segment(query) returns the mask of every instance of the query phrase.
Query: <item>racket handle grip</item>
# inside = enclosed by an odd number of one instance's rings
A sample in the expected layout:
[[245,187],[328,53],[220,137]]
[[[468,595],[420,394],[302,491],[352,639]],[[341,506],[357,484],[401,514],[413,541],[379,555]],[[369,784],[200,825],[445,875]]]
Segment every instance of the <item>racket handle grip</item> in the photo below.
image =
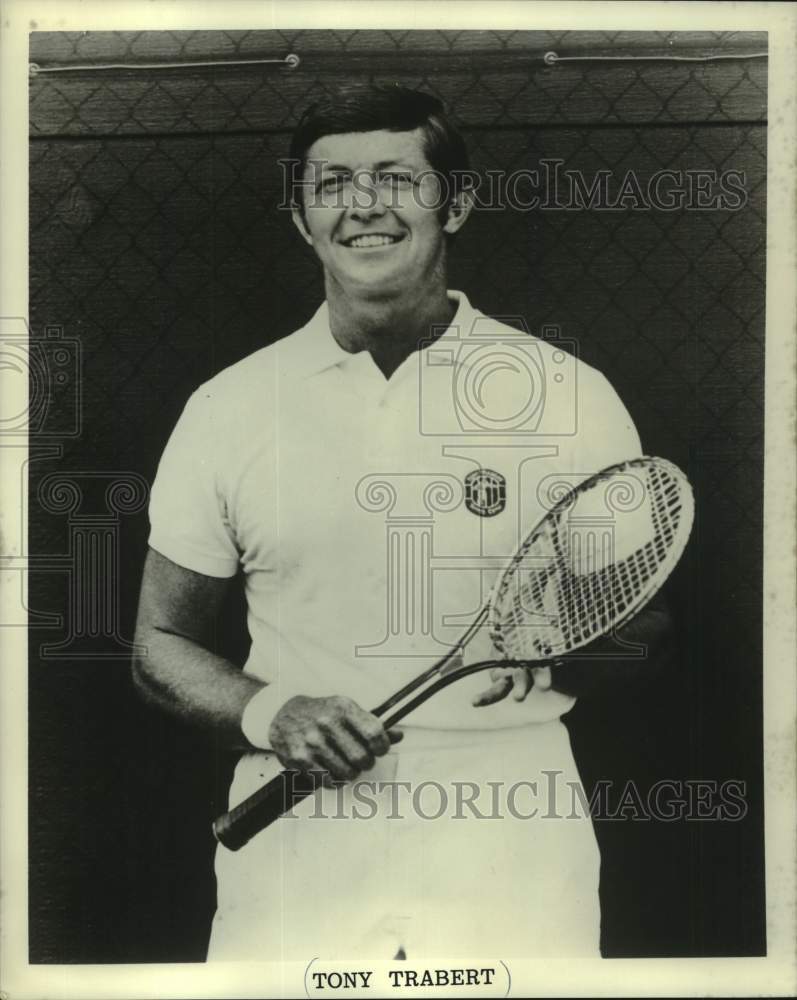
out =
[[284,770],[256,792],[229,811],[217,818],[213,824],[213,832],[217,841],[231,851],[237,851],[259,832],[271,824],[296,804],[311,794],[320,786],[319,777],[293,770]]

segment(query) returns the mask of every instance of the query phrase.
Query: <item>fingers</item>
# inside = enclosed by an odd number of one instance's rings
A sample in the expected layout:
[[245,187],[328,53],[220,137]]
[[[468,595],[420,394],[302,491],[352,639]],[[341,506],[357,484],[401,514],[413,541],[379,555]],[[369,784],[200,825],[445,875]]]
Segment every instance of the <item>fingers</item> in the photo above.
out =
[[547,666],[545,667],[531,667],[531,673],[533,676],[533,685],[542,691],[546,691],[550,689],[552,685],[552,674],[551,667]]
[[504,699],[511,691],[514,700],[520,702],[525,700],[532,688],[536,686],[543,691],[550,689],[552,681],[550,667],[521,667],[493,668],[490,672],[494,682],[488,689],[475,696],[472,703],[475,708],[490,705]]
[[316,698],[297,697],[290,700],[280,709],[271,726],[271,743],[284,766],[307,772],[318,771],[326,772],[332,781],[350,781],[374,765],[376,758],[387,753],[391,745],[401,739],[402,734],[395,730],[388,733],[374,715],[361,709],[353,700],[346,698]]
[[[335,777],[346,780],[350,780],[357,776],[360,772],[368,770],[373,766],[376,756],[368,746],[358,740],[353,734],[343,727],[334,727],[326,735],[327,747],[322,750],[323,760],[331,774]],[[332,766],[327,762],[332,760]]]
[[513,682],[513,699],[516,701],[523,701],[529,693],[534,682],[531,671],[524,667],[519,667],[514,669],[512,674]]
[[313,757],[314,769],[325,770],[334,781],[349,781],[357,776],[359,770],[344,753],[338,751],[333,745],[325,745],[315,750]]
[[371,713],[363,710],[355,702],[350,702],[342,720],[349,732],[372,757],[381,756],[388,752],[391,744],[388,735],[379,719]]
[[491,671],[491,677],[495,678],[496,673],[500,675],[494,681],[490,687],[473,698],[472,703],[473,707],[480,707],[493,704],[505,698],[513,686],[512,674],[505,671],[495,669]]

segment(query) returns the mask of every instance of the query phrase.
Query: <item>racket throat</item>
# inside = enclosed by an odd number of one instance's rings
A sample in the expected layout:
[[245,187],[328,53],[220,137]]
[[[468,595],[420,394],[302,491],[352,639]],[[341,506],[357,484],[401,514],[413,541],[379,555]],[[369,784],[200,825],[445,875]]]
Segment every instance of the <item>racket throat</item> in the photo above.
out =
[[464,666],[464,655],[466,647],[477,632],[483,627],[487,620],[489,612],[489,602],[479,613],[467,630],[460,638],[458,643],[436,664],[435,673],[440,677],[448,675]]
[[445,676],[458,669],[464,665],[464,646],[460,646],[450,652],[445,658],[438,669],[439,676]]

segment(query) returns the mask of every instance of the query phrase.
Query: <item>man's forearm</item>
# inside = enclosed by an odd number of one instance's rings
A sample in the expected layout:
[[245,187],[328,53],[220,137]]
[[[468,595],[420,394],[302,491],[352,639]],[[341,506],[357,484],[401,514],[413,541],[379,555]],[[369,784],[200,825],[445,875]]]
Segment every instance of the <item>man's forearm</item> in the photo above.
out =
[[151,627],[136,640],[147,650],[134,661],[133,672],[135,684],[146,699],[161,708],[212,733],[231,748],[250,748],[241,730],[241,717],[246,704],[264,686],[227,660],[211,652],[191,639]]

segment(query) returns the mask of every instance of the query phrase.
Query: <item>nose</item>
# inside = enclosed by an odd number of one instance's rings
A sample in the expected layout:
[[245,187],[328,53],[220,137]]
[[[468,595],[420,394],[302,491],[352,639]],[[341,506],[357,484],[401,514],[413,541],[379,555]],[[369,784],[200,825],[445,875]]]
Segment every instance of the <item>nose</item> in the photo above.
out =
[[385,215],[386,208],[380,197],[380,189],[372,175],[364,171],[355,175],[352,180],[349,214],[354,218],[362,220]]

